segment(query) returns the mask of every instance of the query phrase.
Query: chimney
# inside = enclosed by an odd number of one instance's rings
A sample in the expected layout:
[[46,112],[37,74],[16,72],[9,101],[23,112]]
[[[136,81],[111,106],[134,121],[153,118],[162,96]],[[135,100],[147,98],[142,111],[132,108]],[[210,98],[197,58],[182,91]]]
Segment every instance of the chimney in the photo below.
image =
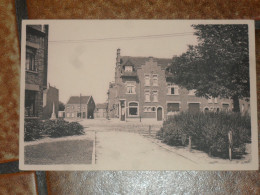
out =
[[118,47],[117,52],[116,65],[119,66],[120,64],[120,47],[119,49]]

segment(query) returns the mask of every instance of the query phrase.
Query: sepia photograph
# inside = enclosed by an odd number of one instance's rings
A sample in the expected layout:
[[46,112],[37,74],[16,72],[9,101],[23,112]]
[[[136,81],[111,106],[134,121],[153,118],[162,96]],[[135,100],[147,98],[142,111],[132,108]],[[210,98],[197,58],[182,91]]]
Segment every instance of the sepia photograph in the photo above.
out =
[[23,20],[22,26],[21,63],[20,120],[19,155],[19,169],[24,170],[258,170],[258,140],[255,50],[255,36],[254,21],[246,20]]

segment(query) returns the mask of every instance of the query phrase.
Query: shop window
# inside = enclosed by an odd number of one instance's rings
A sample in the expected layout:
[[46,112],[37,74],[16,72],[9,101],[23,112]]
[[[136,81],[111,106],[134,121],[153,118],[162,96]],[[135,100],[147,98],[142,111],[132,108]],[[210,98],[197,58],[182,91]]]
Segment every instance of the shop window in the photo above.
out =
[[167,106],[167,110],[168,114],[170,112],[179,112],[180,110],[180,104],[178,103],[168,103]]
[[130,102],[129,105],[129,109],[128,107],[129,111],[129,116],[138,116],[138,106],[139,106],[137,102]]

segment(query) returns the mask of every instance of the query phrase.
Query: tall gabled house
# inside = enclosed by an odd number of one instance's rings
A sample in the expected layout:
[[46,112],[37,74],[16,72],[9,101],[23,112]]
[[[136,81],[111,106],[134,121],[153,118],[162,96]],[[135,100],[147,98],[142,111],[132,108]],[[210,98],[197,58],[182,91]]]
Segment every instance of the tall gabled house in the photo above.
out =
[[[232,110],[233,105],[231,99],[222,99],[218,98],[210,99],[196,97],[194,89],[190,91],[180,87],[172,82],[172,75],[170,70],[170,66],[172,59],[144,57],[120,56],[120,49],[118,49],[117,54],[115,72],[115,81],[109,84],[108,97],[108,107],[109,117],[114,118],[112,117],[118,118],[123,121],[133,118],[139,119],[146,118],[151,118],[160,121],[172,115],[174,115],[182,111],[196,112],[203,111],[222,111]],[[244,103],[244,110],[249,110],[249,105]]]

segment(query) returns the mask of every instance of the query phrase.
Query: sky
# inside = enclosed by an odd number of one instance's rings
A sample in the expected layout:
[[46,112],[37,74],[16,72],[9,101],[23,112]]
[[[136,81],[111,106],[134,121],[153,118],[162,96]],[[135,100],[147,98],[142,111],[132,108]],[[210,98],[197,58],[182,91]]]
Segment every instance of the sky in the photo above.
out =
[[189,45],[193,45],[197,44],[197,40],[193,33],[194,31],[190,24],[182,21],[160,20],[116,20],[112,21],[106,20],[75,20],[53,21],[49,23],[48,83],[58,88],[60,101],[66,104],[70,96],[88,95],[92,95],[96,103],[102,103],[106,101],[109,82],[114,81],[114,76],[116,60],[116,49],[121,48],[121,56],[142,56],[147,57],[151,56],[159,58],[171,58],[175,55],[179,55],[186,51]]

